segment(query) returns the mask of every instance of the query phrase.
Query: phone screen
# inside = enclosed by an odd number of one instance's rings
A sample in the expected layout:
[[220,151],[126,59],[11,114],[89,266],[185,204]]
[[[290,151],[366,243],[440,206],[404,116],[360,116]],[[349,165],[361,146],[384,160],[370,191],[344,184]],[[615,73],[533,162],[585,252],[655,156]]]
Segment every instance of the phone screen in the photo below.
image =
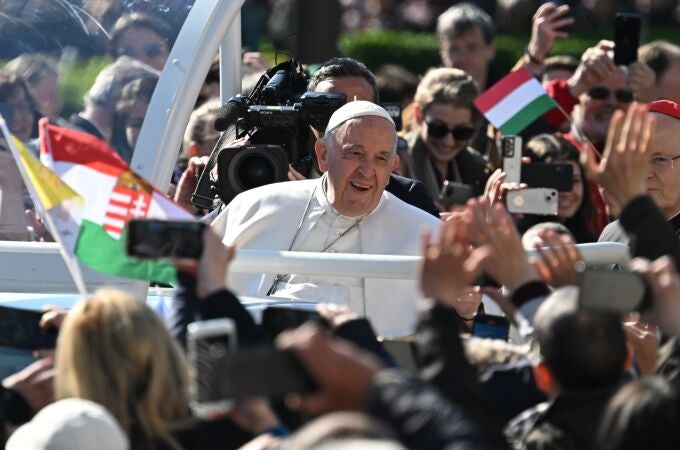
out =
[[640,40],[641,22],[641,18],[638,14],[628,13],[617,13],[615,17],[615,25],[614,40],[615,44],[614,51],[614,61],[616,65],[629,65],[637,60],[637,54]]
[[507,341],[509,336],[509,322],[505,318],[500,316],[484,315],[485,314],[476,316],[473,324],[472,335],[481,338],[498,339]]
[[557,190],[559,192],[570,192],[573,188],[573,166],[570,164],[554,164],[532,163],[530,164],[523,164],[521,172],[521,179],[522,183],[526,183],[529,188],[549,188]]
[[289,307],[271,306],[264,309],[262,316],[262,329],[267,336],[272,340],[282,332],[286,330],[296,328],[308,321],[313,320],[319,320],[321,317],[319,313],[314,310],[302,309]]
[[127,226],[127,251],[129,255],[146,259],[173,258],[187,258],[196,259],[202,254],[203,231],[206,225],[200,222],[185,221],[142,220],[131,220]]
[[43,329],[38,325],[43,312],[0,306],[0,346],[28,349],[52,349],[56,347],[57,331],[54,329]]

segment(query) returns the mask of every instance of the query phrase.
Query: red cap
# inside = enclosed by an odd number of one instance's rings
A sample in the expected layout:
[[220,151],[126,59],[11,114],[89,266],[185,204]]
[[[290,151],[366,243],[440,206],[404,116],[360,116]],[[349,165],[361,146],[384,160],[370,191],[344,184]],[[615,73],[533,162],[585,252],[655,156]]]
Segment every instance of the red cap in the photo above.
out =
[[678,103],[668,100],[657,100],[647,104],[648,110],[649,112],[660,113],[680,120],[680,106]]

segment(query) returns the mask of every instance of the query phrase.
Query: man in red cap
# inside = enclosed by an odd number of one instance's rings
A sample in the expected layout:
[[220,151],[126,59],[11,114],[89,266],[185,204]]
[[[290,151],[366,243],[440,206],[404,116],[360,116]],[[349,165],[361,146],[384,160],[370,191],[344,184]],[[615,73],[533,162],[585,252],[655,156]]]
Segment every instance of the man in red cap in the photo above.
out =
[[[625,182],[616,187],[602,186],[612,208],[620,210],[619,219],[608,225],[600,237],[600,241],[609,241],[631,243],[634,256],[642,256],[653,259],[665,254],[672,253],[674,247],[680,247],[677,237],[680,231],[680,149],[677,145],[680,141],[680,107],[677,103],[667,100],[657,100],[646,105],[646,112],[641,108],[628,114],[627,118],[619,117],[611,120],[615,130],[610,133],[608,145],[614,153],[618,147],[637,154],[637,157],[646,159],[648,164],[642,159],[640,168],[631,163],[628,176],[621,177]],[[659,227],[667,228],[669,223],[675,233],[666,239],[660,239]],[[601,178],[598,183],[603,184]]]

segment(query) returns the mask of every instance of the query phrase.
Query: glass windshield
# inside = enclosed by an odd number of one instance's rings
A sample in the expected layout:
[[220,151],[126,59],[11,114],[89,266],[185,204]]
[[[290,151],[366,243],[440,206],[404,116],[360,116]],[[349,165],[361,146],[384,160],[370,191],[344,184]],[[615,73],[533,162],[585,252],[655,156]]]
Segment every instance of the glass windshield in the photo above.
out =
[[[41,117],[48,117],[52,123],[77,129],[103,140],[129,163],[152,95],[171,48],[184,21],[193,4],[193,0],[0,0],[0,111],[16,138],[20,140],[37,156],[39,151],[37,123]],[[30,241],[51,240],[41,223],[4,140],[0,138],[0,240]]]

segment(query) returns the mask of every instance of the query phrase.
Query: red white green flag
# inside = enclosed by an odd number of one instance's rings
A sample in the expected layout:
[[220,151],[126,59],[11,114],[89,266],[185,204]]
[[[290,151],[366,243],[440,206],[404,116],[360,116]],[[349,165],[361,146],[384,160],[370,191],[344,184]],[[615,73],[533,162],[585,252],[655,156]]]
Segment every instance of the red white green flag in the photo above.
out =
[[525,67],[521,68],[505,76],[482,94],[474,101],[475,105],[493,126],[497,128],[505,135],[516,135],[545,113],[558,105],[547,93],[541,84]]
[[60,176],[63,181],[84,198],[84,206],[78,239],[75,248],[75,254],[79,260],[97,271],[117,276],[169,283],[176,281],[176,269],[166,261],[135,260],[128,257],[125,250],[125,226],[131,218],[149,218],[173,220],[194,220],[193,216],[172,201],[164,194],[131,170],[123,160],[104,142],[88,134],[50,124],[45,118],[39,122],[41,161]]

